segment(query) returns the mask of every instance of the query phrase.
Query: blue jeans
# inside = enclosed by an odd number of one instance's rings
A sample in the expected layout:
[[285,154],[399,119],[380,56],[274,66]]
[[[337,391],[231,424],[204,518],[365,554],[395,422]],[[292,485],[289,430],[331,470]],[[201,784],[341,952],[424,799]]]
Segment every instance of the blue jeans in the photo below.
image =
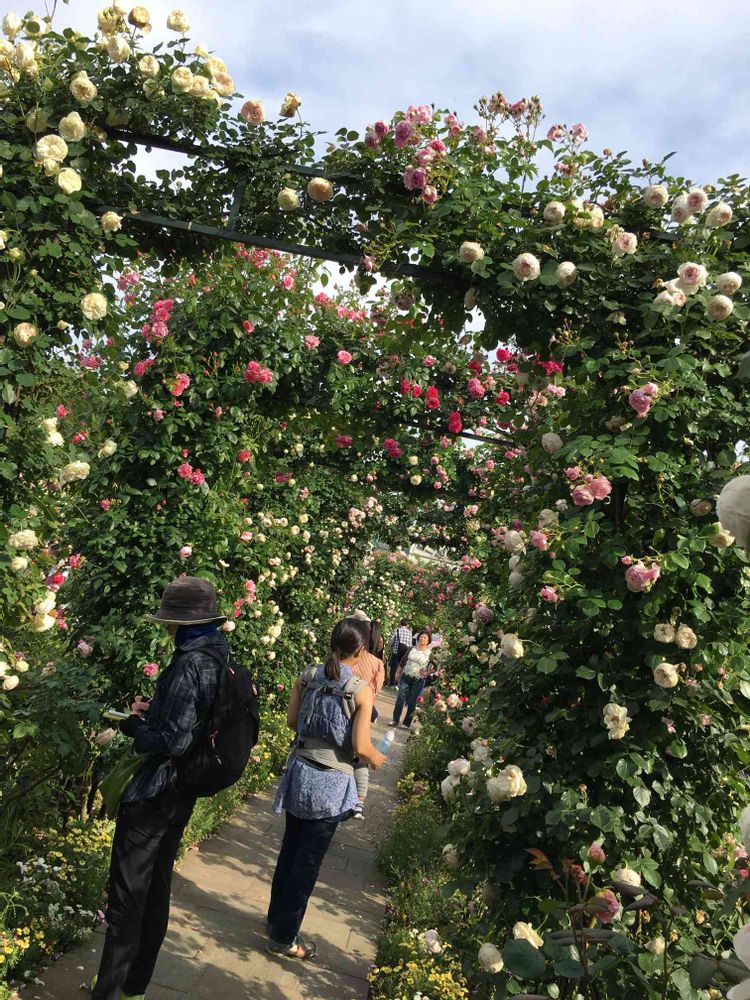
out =
[[315,886],[321,865],[339,823],[339,817],[327,819],[300,819],[286,811],[286,828],[273,879],[271,897],[268,913],[269,933],[272,940],[277,943],[291,946],[295,941],[303,920],[310,896]]
[[400,659],[398,652],[394,652],[391,656],[390,664],[389,681],[390,686],[395,686],[395,679]]
[[410,677],[402,674],[398,690],[397,698],[394,710],[393,721],[396,726],[400,723],[404,702],[407,710],[404,722],[406,726],[410,725],[415,711],[418,699],[422,693],[425,685],[424,679],[419,677]]

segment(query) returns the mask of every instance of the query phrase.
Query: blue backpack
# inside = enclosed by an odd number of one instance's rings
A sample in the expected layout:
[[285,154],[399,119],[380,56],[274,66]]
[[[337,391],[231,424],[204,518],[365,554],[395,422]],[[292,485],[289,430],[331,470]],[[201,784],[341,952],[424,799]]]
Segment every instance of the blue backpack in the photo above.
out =
[[326,678],[322,665],[307,667],[301,676],[301,698],[297,729],[300,739],[312,739],[319,740],[333,747],[347,751],[352,750],[352,720],[356,711],[355,695],[365,682],[352,674],[348,679],[337,681]]

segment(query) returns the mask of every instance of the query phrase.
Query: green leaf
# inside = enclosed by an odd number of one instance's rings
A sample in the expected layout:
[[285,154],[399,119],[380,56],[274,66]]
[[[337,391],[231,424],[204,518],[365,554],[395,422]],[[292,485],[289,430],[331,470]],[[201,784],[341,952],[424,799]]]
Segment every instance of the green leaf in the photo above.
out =
[[512,940],[502,949],[502,957],[506,967],[511,973],[521,979],[533,979],[541,977],[545,973],[546,963],[542,953],[526,940]]

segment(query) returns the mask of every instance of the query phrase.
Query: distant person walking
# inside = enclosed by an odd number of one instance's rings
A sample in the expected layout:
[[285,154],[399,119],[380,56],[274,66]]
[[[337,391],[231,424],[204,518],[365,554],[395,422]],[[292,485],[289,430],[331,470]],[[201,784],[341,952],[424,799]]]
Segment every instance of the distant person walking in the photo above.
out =
[[325,855],[340,821],[350,816],[359,802],[354,776],[354,764],[361,760],[375,769],[387,760],[371,743],[372,688],[353,674],[364,649],[368,634],[366,624],[351,617],[337,622],[331,637],[331,652],[326,662],[308,668],[295,683],[288,707],[288,724],[297,734],[297,739],[278,790],[274,806],[275,812],[286,811],[286,828],[274,875],[268,913],[269,953],[305,960],[313,958],[318,950],[316,944],[305,940],[300,933],[300,928]]
[[[374,700],[378,696],[383,687],[385,679],[385,670],[382,655],[383,642],[379,622],[373,622],[364,610],[356,609],[351,616],[352,619],[361,622],[365,629],[365,645],[361,655],[353,668],[353,672],[371,687]],[[373,722],[377,717],[377,713],[374,709]],[[380,651],[376,652],[379,646]]]
[[410,627],[407,619],[402,619],[398,628],[393,631],[390,638],[390,662],[389,683],[390,687],[397,687],[396,676],[400,662],[404,655],[412,647],[413,641],[412,631]]
[[406,705],[405,727],[410,727],[419,697],[424,689],[427,678],[431,671],[430,663],[432,654],[431,643],[431,633],[426,628],[417,634],[416,645],[406,652],[400,662],[397,676],[398,686],[398,693],[395,705],[392,725],[399,726],[404,705]]

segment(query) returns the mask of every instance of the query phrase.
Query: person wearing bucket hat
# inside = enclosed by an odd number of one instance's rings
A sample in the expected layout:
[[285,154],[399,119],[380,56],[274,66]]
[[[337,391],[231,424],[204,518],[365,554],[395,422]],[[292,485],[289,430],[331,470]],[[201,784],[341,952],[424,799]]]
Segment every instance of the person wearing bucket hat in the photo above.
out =
[[165,626],[176,640],[172,660],[158,678],[153,699],[135,698],[131,716],[120,724],[122,733],[133,738],[134,772],[125,785],[118,808],[110,868],[106,935],[98,973],[91,985],[93,1000],[144,1000],[168,926],[172,871],[182,835],[195,805],[195,795],[186,793],[177,785],[174,761],[191,747],[199,722],[211,711],[228,655],[227,641],[217,627],[227,619],[218,609],[214,586],[205,579],[183,576],[167,584],[157,611],[146,618]]

